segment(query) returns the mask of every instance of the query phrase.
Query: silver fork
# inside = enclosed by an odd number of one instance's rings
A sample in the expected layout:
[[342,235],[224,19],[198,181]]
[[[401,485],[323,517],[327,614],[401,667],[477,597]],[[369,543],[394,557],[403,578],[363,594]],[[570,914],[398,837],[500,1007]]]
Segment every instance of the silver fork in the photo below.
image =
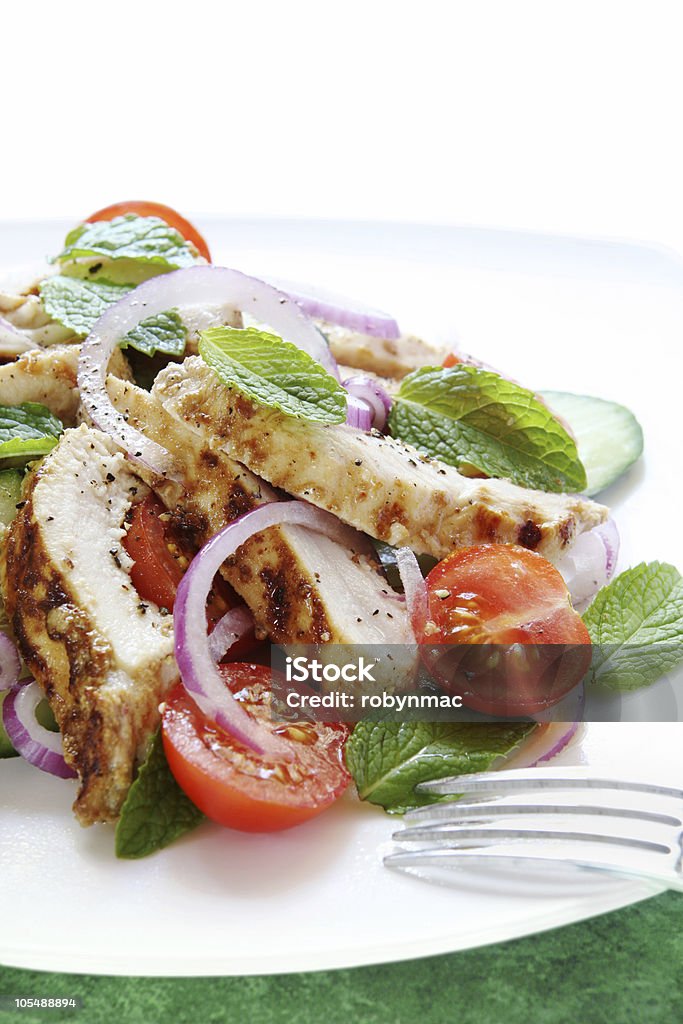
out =
[[456,776],[418,785],[419,792],[442,796],[461,794],[458,800],[427,805],[405,814],[403,829],[392,836],[398,844],[420,844],[417,849],[400,850],[383,858],[387,867],[416,873],[428,879],[458,884],[454,869],[525,869],[532,875],[569,868],[610,873],[644,880],[683,892],[683,790],[640,781],[625,781],[585,768],[535,768]]

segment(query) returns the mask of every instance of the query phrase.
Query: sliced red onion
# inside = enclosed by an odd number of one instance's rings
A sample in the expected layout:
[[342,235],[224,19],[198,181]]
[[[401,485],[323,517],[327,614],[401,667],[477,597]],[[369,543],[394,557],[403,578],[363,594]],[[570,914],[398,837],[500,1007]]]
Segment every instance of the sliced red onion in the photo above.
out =
[[594,528],[593,532],[597,534],[601,539],[605,547],[606,563],[606,573],[608,582],[613,577],[616,567],[620,546],[620,539],[617,527],[615,521],[611,518],[604,523]]
[[203,265],[178,270],[147,280],[110,307],[98,320],[82,345],[79,359],[78,384],[83,404],[95,426],[112,436],[131,456],[152,470],[166,476],[173,475],[173,462],[169,452],[128,424],[111,402],[106,391],[107,368],[114,349],[121,339],[144,319],[170,309],[190,305],[214,306],[228,304],[266,324],[313,357],[338,378],[336,363],[323,337],[291,298],[262,281],[232,269]]
[[614,572],[618,556],[619,538],[617,529],[613,519],[603,524],[579,535],[568,552],[558,561],[557,566],[565,581],[570,592],[573,603],[580,604],[593,596],[608,582]]
[[253,626],[253,619],[244,605],[228,610],[225,614],[216,624],[209,637],[208,643],[211,655],[215,662],[220,661],[235,643],[241,639]]
[[76,772],[66,764],[63,754],[61,735],[46,729],[38,723],[34,712],[45,695],[34,680],[14,686],[7,695],[2,705],[3,724],[14,749],[26,760],[39,769],[62,778],[76,778]]
[[0,355],[9,356],[15,356],[27,351],[39,349],[41,347],[33,341],[23,332],[17,328],[8,320],[0,316]]
[[390,340],[399,339],[400,331],[397,322],[387,314],[342,295],[336,294],[312,285],[297,283],[269,277],[273,285],[293,299],[306,314],[336,325],[374,337]]
[[19,656],[15,645],[5,633],[0,632],[0,692],[9,689],[15,685],[19,678],[21,665]]
[[368,404],[372,414],[372,427],[380,431],[385,428],[388,416],[392,406],[392,399],[384,388],[374,379],[366,375],[355,375],[343,381],[343,385],[350,395]]
[[369,405],[366,401],[351,394],[347,395],[347,411],[346,424],[351,427],[366,432],[370,431],[372,424],[372,411]]
[[539,725],[510,756],[495,767],[501,769],[519,769],[533,767],[550,760],[563,750],[571,741],[579,728],[579,722],[565,723],[556,722]]
[[426,584],[416,557],[410,548],[404,547],[396,550],[397,568],[403,585],[408,613],[413,633],[422,630],[429,617],[429,605]]
[[194,558],[179,585],[174,609],[175,655],[183,684],[201,710],[207,717],[242,743],[262,755],[290,759],[290,750],[287,742],[270,732],[247,712],[231,695],[215,665],[206,628],[206,603],[215,575],[224,561],[255,534],[274,526],[289,524],[303,526],[326,535],[353,549],[358,549],[358,534],[330,514],[298,501],[268,503],[240,516],[212,538]]
[[561,701],[546,712],[535,716],[539,727],[532,732],[514,752],[494,767],[507,769],[535,767],[552,759],[563,750],[574,738],[583,719],[585,697],[583,685],[579,685]]

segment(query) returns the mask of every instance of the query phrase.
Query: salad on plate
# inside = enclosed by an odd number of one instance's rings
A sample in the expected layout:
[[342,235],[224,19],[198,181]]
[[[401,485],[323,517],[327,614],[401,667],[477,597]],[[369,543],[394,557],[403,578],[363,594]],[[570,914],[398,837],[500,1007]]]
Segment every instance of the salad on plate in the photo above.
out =
[[[683,580],[673,565],[643,562],[616,575],[619,530],[598,496],[642,455],[642,432],[632,412],[613,401],[552,391],[536,394],[473,357],[403,333],[392,316],[311,286],[256,277],[213,264],[207,242],[188,220],[161,204],[129,202],[102,209],[69,232],[61,252],[41,266],[12,270],[0,282],[0,585],[4,609],[0,643],[1,757],[21,757],[75,787],[74,813],[81,825],[114,824],[116,855],[137,858],[164,847],[208,817],[228,828],[262,832],[292,827],[330,807],[353,784],[359,797],[396,813],[437,798],[419,790],[419,783],[446,776],[545,761],[574,739],[582,713],[576,687],[630,690],[651,684],[683,659]],[[371,714],[355,722],[273,714],[271,645],[406,651],[406,672],[426,677],[430,693],[449,696],[455,671],[468,720]],[[558,651],[571,654],[571,671],[557,669]],[[495,686],[488,679],[491,656],[497,663]]]

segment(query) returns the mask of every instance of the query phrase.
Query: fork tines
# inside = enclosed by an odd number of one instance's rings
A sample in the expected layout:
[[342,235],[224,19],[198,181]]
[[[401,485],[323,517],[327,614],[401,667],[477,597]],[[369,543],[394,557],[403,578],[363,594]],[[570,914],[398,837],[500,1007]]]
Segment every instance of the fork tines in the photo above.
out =
[[683,790],[640,781],[611,778],[603,775],[597,776],[588,773],[586,768],[561,768],[547,769],[529,768],[449,777],[419,784],[416,791],[436,795],[477,794],[481,795],[506,794],[521,790],[580,789],[614,790],[646,793],[683,800]]
[[683,834],[683,790],[658,784],[589,774],[586,767],[512,770],[446,778],[419,785],[417,791],[442,796],[464,795],[465,799],[432,804],[410,811],[405,817],[406,827],[392,836],[399,844],[422,844],[419,849],[402,850],[385,858],[384,863],[393,868],[455,867],[519,863],[535,867],[541,864],[566,864],[646,878],[678,888],[683,887],[681,869]]

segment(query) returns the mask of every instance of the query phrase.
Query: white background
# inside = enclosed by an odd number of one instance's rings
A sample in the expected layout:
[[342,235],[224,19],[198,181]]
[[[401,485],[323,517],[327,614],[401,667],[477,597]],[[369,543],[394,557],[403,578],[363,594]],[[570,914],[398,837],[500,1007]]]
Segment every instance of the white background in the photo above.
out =
[[678,2],[617,0],[439,2],[435,0],[346,0],[338,4],[305,1],[175,4],[153,0],[27,4],[6,0],[2,8],[0,220],[82,215],[122,198],[158,198],[187,212],[434,221],[651,241],[683,250],[683,202],[681,6]]

